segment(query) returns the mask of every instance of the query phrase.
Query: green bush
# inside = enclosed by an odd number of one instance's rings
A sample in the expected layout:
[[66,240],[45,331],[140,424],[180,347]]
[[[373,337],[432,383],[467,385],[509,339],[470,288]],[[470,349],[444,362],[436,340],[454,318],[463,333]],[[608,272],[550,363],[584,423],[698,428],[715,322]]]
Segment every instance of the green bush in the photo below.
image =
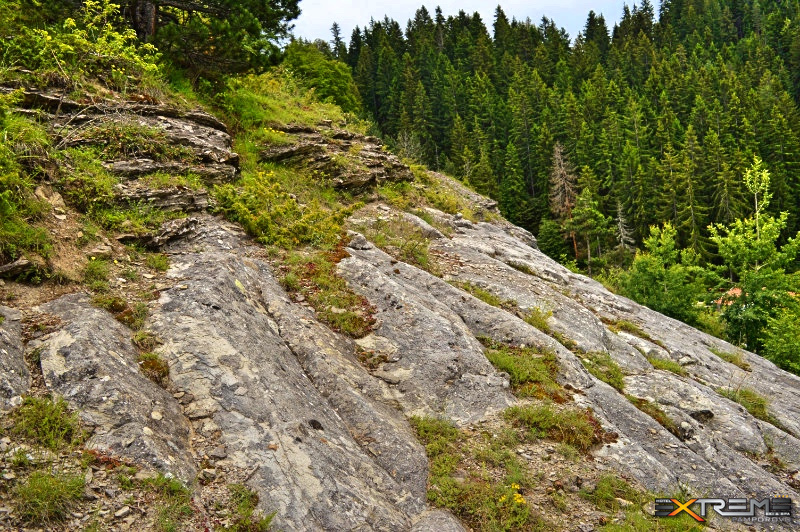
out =
[[46,255],[51,248],[47,232],[31,223],[41,217],[49,207],[33,197],[34,184],[32,180],[26,176],[20,163],[20,159],[30,159],[33,155],[46,150],[48,142],[40,127],[26,118],[16,117],[9,112],[17,100],[20,94],[13,93],[0,96],[0,136],[4,140],[0,145],[0,263],[17,259],[25,250]]
[[360,96],[350,70],[345,63],[328,57],[313,44],[300,40],[296,40],[287,47],[284,65],[300,77],[303,83],[314,90],[314,94],[320,101],[333,103],[339,106],[345,112],[357,113],[361,108]]
[[96,82],[101,82],[109,88],[123,92],[135,88],[150,88],[158,85],[159,69],[158,65],[159,55],[152,44],[140,44],[133,29],[124,29],[119,14],[119,7],[108,0],[85,0],[77,18],[67,18],[62,21],[42,21],[38,24],[31,24],[29,10],[43,9],[34,2],[17,0],[17,9],[2,10],[0,26],[5,32],[16,26],[13,39],[4,43],[4,63],[36,71],[36,80],[80,87]]
[[248,173],[243,177],[239,186],[229,184],[216,187],[214,192],[219,204],[219,210],[232,220],[238,222],[251,234],[264,244],[275,245],[286,248],[307,244],[320,248],[330,248],[338,242],[344,220],[352,209],[329,207],[317,201],[302,205],[298,202],[295,194],[290,194],[278,183],[273,180],[274,171],[260,171],[255,173]]

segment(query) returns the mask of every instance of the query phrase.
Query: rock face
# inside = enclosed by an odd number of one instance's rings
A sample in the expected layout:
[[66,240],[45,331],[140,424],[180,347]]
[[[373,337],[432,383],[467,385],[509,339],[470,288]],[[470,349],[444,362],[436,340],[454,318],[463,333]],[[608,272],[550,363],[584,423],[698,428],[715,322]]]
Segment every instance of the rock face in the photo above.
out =
[[31,377],[24,359],[24,352],[21,335],[21,315],[19,311],[5,306],[0,306],[0,412],[21,404],[23,394],[29,390]]
[[413,179],[413,175],[408,167],[397,157],[384,151],[382,141],[375,137],[358,135],[348,131],[333,129],[319,129],[289,126],[284,128],[285,132],[293,137],[293,142],[286,145],[272,146],[261,153],[261,160],[266,161],[301,166],[312,171],[320,172],[323,179],[330,179],[335,187],[347,189],[359,189],[388,181],[407,181]]
[[95,430],[88,446],[118,457],[123,457],[173,474],[184,480],[193,479],[196,472],[189,448],[189,425],[175,399],[167,392],[146,378],[138,369],[138,351],[131,341],[129,329],[117,321],[108,312],[93,307],[85,295],[75,294],[57,299],[37,309],[61,318],[65,325],[62,329],[30,344],[31,348],[39,350],[42,373],[47,387],[67,400],[71,407],[79,411],[83,422]]
[[[633,477],[651,490],[670,493],[680,489],[720,497],[787,495],[798,498],[795,472],[800,469],[800,380],[762,359],[607,291],[600,283],[571,272],[539,252],[532,234],[503,220],[477,222],[429,208],[419,216],[385,207],[352,214],[350,229],[370,218],[396,218],[419,229],[437,266],[437,276],[389,255],[364,235],[352,231],[337,273],[376,309],[376,326],[367,336],[354,341],[323,326],[309,306],[289,299],[266,252],[235,225],[206,213],[208,194],[176,186],[157,190],[138,178],[156,171],[197,173],[209,184],[233,179],[238,160],[224,126],[208,114],[146,105],[86,108],[66,98],[29,90],[25,104],[68,114],[51,117],[80,139],[80,130],[98,122],[123,120],[159,130],[172,143],[193,153],[191,162],[137,157],[104,162],[120,179],[116,201],[194,214],[171,221],[147,236],[117,235],[117,239],[167,253],[172,263],[165,279],[159,279],[160,298],[150,304],[146,329],[164,342],[155,350],[170,365],[170,392],[143,377],[129,330],[82,294],[67,295],[34,309],[59,317],[64,326],[23,346],[20,312],[0,306],[0,411],[16,406],[32,384],[23,352],[37,350],[45,387],[66,399],[93,431],[89,444],[96,449],[193,481],[210,482],[227,473],[256,491],[263,512],[276,512],[275,527],[287,530],[464,530],[452,514],[426,506],[428,460],[407,419],[414,415],[438,416],[471,428],[516,403],[507,376],[489,363],[479,338],[552,350],[559,361],[558,379],[578,406],[589,408],[615,440],[593,450],[595,462]],[[413,179],[410,169],[381,149],[380,140],[326,127],[286,126],[292,144],[264,149],[262,160],[305,167],[339,187],[358,190],[387,181]],[[584,368],[584,360],[599,353],[609,356],[624,372],[624,394],[594,377]],[[747,387],[768,399],[769,416],[759,420],[721,392]],[[494,214],[497,205],[441,175],[430,174],[480,211]],[[507,303],[497,308],[458,288],[468,282]],[[668,430],[633,403],[656,405],[672,423]],[[653,368],[653,357],[671,361],[683,368],[681,375]],[[545,331],[523,319],[534,310],[547,319]],[[376,363],[364,368],[357,357],[360,349],[375,353]],[[738,367],[718,356],[723,353],[740,353]],[[89,251],[92,256],[110,256],[109,245]]]
[[169,275],[179,286],[163,292],[150,326],[165,342],[161,351],[168,360],[174,385],[194,398],[184,409],[198,434],[226,447],[225,466],[245,469],[257,465],[248,483],[259,495],[262,509],[277,512],[276,526],[292,530],[351,529],[401,530],[409,528],[411,516],[423,510],[427,460],[402,417],[368,397],[381,392],[353,359],[352,345],[323,331],[308,313],[285,313],[290,302],[272,276],[269,266],[258,256],[258,251],[243,245],[240,231],[209,217],[197,229],[194,236],[166,248],[175,257]]

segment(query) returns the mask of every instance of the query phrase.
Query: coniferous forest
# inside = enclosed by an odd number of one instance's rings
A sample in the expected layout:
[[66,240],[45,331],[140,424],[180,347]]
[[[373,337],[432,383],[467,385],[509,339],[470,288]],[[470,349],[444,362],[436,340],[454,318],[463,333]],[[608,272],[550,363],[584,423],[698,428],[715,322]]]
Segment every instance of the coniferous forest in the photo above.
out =
[[[609,286],[656,309],[762,352],[769,327],[785,343],[795,342],[800,326],[793,289],[797,289],[797,240],[790,238],[800,230],[800,3],[741,0],[666,0],[657,8],[647,1],[624,9],[620,22],[610,29],[603,17],[589,11],[583,31],[571,37],[551,19],[517,21],[498,5],[492,22],[462,11],[453,16],[421,7],[405,27],[388,17],[354,29],[347,45],[335,23],[331,45],[317,41],[318,49],[349,65],[366,113],[398,153],[456,177],[494,199],[507,219],[534,232],[544,252],[603,280]],[[793,359],[798,348],[772,347]]]

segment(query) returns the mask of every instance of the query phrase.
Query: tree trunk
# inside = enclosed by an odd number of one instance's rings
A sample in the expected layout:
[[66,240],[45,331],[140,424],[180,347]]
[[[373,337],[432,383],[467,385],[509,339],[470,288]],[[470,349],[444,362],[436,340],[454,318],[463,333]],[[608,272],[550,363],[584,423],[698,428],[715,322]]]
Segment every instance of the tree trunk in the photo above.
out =
[[587,249],[587,260],[588,274],[591,278],[592,273],[591,266],[591,248],[590,239],[588,235],[587,235],[586,239]]
[[130,15],[133,27],[136,32],[138,38],[142,41],[147,42],[151,40],[156,31],[157,7],[154,1],[148,0],[133,0],[130,5]]

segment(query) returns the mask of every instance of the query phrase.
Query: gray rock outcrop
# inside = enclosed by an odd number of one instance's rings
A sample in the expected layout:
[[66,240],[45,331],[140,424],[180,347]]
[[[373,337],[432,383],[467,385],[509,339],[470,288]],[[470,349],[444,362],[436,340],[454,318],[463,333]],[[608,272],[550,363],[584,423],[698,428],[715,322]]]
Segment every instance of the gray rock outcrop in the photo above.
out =
[[0,411],[7,410],[22,403],[22,396],[27,393],[30,387],[31,376],[24,359],[24,349],[21,334],[21,313],[17,310],[0,305]]
[[93,430],[88,447],[172,474],[185,481],[193,481],[196,471],[190,449],[189,435],[190,429],[178,403],[171,395],[144,376],[139,370],[137,349],[130,339],[130,330],[105,311],[92,306],[87,296],[78,293],[59,298],[37,309],[56,316],[64,322],[63,328],[28,345],[40,353],[42,374],[48,389],[65,398],[69,405],[80,413],[82,421]]

